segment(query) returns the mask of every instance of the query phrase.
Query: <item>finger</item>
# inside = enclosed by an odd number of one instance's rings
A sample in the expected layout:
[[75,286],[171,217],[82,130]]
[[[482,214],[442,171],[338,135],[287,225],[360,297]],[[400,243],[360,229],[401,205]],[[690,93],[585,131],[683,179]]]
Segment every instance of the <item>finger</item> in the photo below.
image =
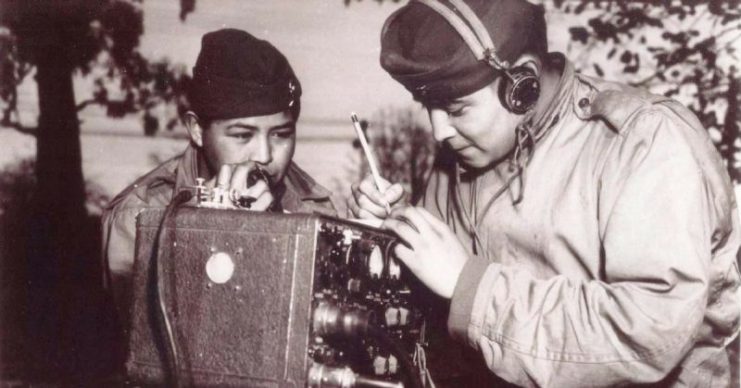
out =
[[355,218],[362,219],[381,220],[381,218],[366,210],[361,208],[354,199],[350,198],[347,201],[347,205],[349,216]]
[[241,194],[247,187],[247,179],[248,175],[252,169],[254,164],[243,163],[234,166],[230,181],[230,188],[238,190]]
[[348,217],[360,218],[359,217],[359,213],[360,209],[356,202],[355,198],[354,197],[352,198],[348,198],[346,202],[348,211]]
[[[256,200],[251,207],[250,210],[259,211],[264,211],[269,208],[272,204],[274,200],[272,193],[268,190],[259,195]],[[262,182],[264,181],[259,181]]]
[[390,204],[394,204],[398,202],[402,199],[404,192],[403,188],[400,184],[396,183],[387,188],[382,195],[384,200]]
[[399,259],[416,275],[418,271],[419,265],[420,265],[413,250],[406,246],[402,244],[397,244],[393,250],[394,255]]
[[424,217],[422,213],[424,209],[412,206],[403,208],[399,212],[399,216],[401,217],[414,228],[423,236],[435,236],[442,237],[442,233],[439,229],[432,226],[428,218]]
[[258,198],[266,192],[270,192],[267,182],[263,180],[258,180],[255,184],[242,191],[243,195],[250,196],[254,198]]
[[410,206],[397,206],[393,208],[389,214],[390,219],[391,218],[403,218],[405,213]]
[[363,194],[374,203],[385,208],[387,202],[380,191],[376,187],[372,179],[365,178],[360,184],[358,190],[362,194]]
[[373,214],[379,218],[386,218],[388,213],[385,206],[380,205],[374,202],[364,195],[359,197],[358,203],[359,207]]
[[[378,182],[377,187],[380,192],[385,192],[391,185],[392,187],[391,182],[380,176],[378,178],[377,184]],[[374,186],[376,182],[373,178],[371,174],[367,174],[365,179],[373,180]]]
[[383,218],[379,217],[372,213],[364,209],[359,209],[358,218],[362,219],[375,220],[383,220]]
[[232,166],[227,164],[221,166],[218,174],[217,175],[216,183],[216,187],[227,189],[230,187],[230,182],[232,174]]
[[420,245],[420,234],[416,231],[407,223],[403,221],[393,218],[387,218],[381,226],[394,232],[397,236],[408,244],[413,250]]
[[357,201],[358,196],[362,194],[360,193],[359,188],[359,184],[358,182],[354,182],[351,186],[351,193],[354,199]]
[[446,224],[441,220],[430,213],[430,212],[423,208],[418,208],[418,214],[424,219],[425,219],[429,226],[433,229],[439,234],[443,234],[450,231],[450,229],[447,224]]

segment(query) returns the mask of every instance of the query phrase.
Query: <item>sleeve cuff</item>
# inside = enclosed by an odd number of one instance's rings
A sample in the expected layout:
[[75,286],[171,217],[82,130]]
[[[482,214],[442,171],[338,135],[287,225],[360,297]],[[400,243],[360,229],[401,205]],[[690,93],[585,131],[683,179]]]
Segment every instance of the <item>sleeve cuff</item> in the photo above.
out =
[[465,339],[467,337],[467,330],[470,319],[477,290],[481,279],[485,273],[489,263],[483,259],[472,256],[464,266],[459,276],[452,296],[448,321],[448,328],[452,337]]

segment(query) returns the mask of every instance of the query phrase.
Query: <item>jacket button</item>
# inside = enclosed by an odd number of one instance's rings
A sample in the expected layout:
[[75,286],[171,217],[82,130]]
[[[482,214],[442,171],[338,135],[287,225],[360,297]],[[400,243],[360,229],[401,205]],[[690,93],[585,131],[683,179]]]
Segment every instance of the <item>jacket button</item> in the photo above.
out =
[[583,98],[578,101],[578,106],[583,109],[587,107],[590,103],[590,102],[587,98]]

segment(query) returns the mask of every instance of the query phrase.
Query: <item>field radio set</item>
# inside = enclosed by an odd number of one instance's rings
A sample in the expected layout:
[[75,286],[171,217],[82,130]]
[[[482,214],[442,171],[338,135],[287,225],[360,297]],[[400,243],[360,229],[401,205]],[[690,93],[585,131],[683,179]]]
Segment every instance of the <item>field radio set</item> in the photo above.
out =
[[416,300],[420,285],[390,254],[398,239],[389,232],[354,222],[316,214],[288,214],[212,208],[201,204],[164,210],[147,210],[140,214],[137,223],[134,299],[126,372],[133,383],[193,386],[304,387],[422,387],[421,377],[424,373],[423,356],[425,313]]

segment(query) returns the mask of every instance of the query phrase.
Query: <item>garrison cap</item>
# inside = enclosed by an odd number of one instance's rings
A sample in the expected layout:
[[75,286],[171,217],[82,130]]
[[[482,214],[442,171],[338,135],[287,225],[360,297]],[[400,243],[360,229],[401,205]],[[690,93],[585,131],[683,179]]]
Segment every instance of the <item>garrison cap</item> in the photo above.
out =
[[292,110],[297,117],[300,102],[301,86],[285,56],[267,41],[259,39],[244,31],[235,29],[221,29],[204,35],[200,52],[193,70],[193,78],[189,92],[189,99],[192,109],[202,118],[211,120],[266,115]]
[[[454,99],[473,93],[494,81],[498,72],[485,62],[477,60],[470,48],[450,24],[432,8],[417,1],[412,0],[387,19],[382,31],[380,63],[383,68],[414,95],[415,99],[422,101]],[[523,0],[464,0],[482,22],[491,37],[498,57],[512,64],[525,50],[528,42],[543,40],[543,51],[547,50],[543,8]],[[543,36],[536,36],[540,30]],[[444,4],[446,0],[437,0]]]

